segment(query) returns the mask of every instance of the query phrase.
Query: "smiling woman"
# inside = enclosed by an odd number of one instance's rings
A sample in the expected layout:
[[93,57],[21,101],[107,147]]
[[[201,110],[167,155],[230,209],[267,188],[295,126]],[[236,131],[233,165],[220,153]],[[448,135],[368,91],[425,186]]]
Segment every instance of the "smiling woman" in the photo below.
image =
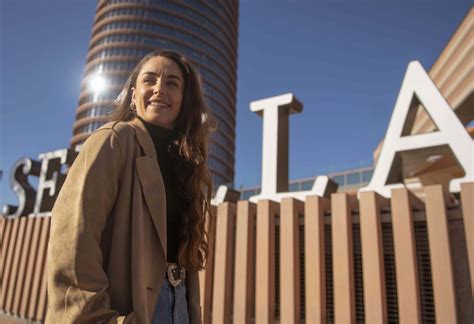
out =
[[184,87],[184,79],[179,67],[173,60],[164,57],[159,56],[149,59],[143,66],[136,80],[136,87],[132,87],[132,96],[131,103],[139,117],[152,124],[170,129],[174,128],[175,121],[180,113]]
[[172,323],[201,323],[197,270],[204,268],[208,252],[205,222],[210,210],[212,183],[207,164],[209,135],[213,127],[213,119],[204,103],[199,77],[190,63],[182,56],[174,52],[162,51],[149,54],[133,70],[116,102],[116,111],[111,122],[102,127],[89,137],[71,168],[53,209],[50,241],[48,251],[48,308],[47,323],[82,322]]

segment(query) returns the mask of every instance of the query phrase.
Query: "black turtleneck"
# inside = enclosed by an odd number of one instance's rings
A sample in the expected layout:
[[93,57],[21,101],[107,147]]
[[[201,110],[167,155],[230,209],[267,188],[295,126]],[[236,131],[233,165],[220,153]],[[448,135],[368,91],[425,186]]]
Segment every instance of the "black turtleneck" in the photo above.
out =
[[176,161],[170,152],[170,146],[172,141],[176,139],[176,131],[149,123],[139,117],[148,131],[153,141],[157,155],[158,162],[165,187],[166,197],[167,231],[167,261],[176,263],[180,240],[179,233],[181,206],[180,202],[179,181],[176,175],[174,166]]

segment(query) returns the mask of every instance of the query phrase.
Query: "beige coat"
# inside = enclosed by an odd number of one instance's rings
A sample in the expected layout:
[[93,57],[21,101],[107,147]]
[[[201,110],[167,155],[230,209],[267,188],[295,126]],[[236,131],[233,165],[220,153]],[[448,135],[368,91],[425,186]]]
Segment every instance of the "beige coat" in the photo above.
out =
[[[89,137],[68,173],[67,178],[53,208],[47,266],[48,294],[48,310],[46,323],[151,323],[166,267],[167,236],[165,191],[153,142],[142,122],[137,119],[130,122],[109,122]],[[186,282],[188,309],[191,323],[201,323],[198,272],[187,272]]]

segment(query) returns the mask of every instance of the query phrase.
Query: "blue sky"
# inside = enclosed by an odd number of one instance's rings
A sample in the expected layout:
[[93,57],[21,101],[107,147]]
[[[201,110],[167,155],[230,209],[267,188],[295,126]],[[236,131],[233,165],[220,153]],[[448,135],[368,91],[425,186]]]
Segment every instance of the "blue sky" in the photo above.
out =
[[[472,1],[456,0],[260,0],[240,0],[235,183],[236,187],[258,185],[260,181],[261,163],[262,119],[249,111],[249,102],[292,91],[304,105],[303,113],[290,116],[290,179],[313,176],[327,172],[347,169],[371,162],[373,150],[384,135],[408,62],[418,59],[428,71],[472,5]],[[0,0],[0,164],[0,168],[4,173],[0,185],[0,206],[6,203],[17,203],[16,197],[9,187],[9,179],[13,163],[22,156],[37,158],[38,154],[67,147],[69,143],[96,3],[94,0]]]

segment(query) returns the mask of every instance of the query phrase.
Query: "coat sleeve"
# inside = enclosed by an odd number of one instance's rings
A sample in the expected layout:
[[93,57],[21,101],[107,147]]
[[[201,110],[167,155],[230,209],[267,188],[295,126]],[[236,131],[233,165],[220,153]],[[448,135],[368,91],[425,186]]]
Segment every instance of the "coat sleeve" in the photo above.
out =
[[112,128],[102,128],[89,137],[69,171],[63,186],[53,208],[48,249],[47,269],[48,309],[46,323],[136,323],[134,315],[123,316],[111,308],[108,292],[108,279],[103,267],[103,257],[100,247],[101,236],[118,193],[123,158],[119,141],[117,135]]

